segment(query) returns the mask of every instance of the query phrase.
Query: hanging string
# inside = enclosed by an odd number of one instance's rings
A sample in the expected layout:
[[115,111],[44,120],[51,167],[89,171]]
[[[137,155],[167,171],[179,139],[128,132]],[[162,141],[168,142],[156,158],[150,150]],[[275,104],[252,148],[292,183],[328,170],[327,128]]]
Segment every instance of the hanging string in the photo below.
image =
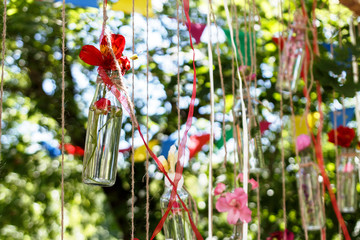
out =
[[224,84],[224,79],[222,69],[221,59],[220,55],[219,38],[219,34],[218,27],[212,5],[212,1],[209,2],[210,6],[210,14],[213,20],[216,30],[216,34],[217,40],[216,45],[217,57],[219,69],[220,79],[222,91],[222,98],[224,103],[223,110],[222,115],[223,113],[222,124],[222,136],[224,140],[224,158],[223,167],[227,166],[226,165],[227,159],[227,153],[226,134],[226,126],[225,122],[226,114],[226,94]]
[[0,101],[0,164],[2,159],[2,157],[1,159],[2,145],[1,139],[2,133],[2,122],[3,102],[3,95],[4,75],[5,59],[6,43],[5,45],[6,40],[6,36],[7,18],[7,0],[4,0],[3,2],[4,6],[3,15],[3,23],[2,42],[2,50],[1,57],[2,55],[1,68],[2,66],[1,74]]
[[[147,105],[146,125],[147,129],[146,138],[147,143],[149,143],[149,91],[149,0],[146,0],[146,45],[147,59],[146,80],[146,86],[147,100],[146,107]],[[146,240],[150,239],[149,238],[149,226],[150,228],[149,219],[150,204],[149,187],[149,154],[147,150],[146,153]]]
[[[247,194],[248,192],[248,127],[246,119],[246,109],[244,101],[243,93],[242,80],[239,69],[239,66],[237,58],[236,47],[234,41],[233,29],[232,27],[231,20],[228,7],[227,0],[224,0],[223,3],[224,3],[224,7],[227,19],[227,23],[229,27],[232,46],[233,49],[235,53],[235,59],[238,79],[239,79],[240,96],[242,117],[243,133],[243,155],[244,159],[243,166],[243,188],[245,193]],[[248,232],[248,223],[244,222],[246,223],[243,223],[243,240],[247,240]],[[246,201],[246,205],[248,204]]]
[[61,102],[62,100],[61,118],[62,133],[61,140],[62,157],[61,160],[61,240],[63,240],[64,236],[64,146],[65,124],[65,56],[65,23],[65,0],[63,0],[62,5],[62,82],[61,87],[62,89]]
[[177,98],[177,105],[178,123],[178,146],[180,146],[180,141],[181,135],[180,131],[181,125],[180,106],[180,64],[180,29],[179,10],[179,3],[180,2],[176,1],[177,13],[177,93],[178,91]]
[[[235,176],[237,175],[237,161],[238,143],[237,138],[236,123],[235,125],[236,120],[236,116],[237,116],[235,112],[236,101],[235,86],[235,67],[234,52],[231,54],[232,58],[231,70],[232,74],[232,88],[233,104],[232,109],[233,115],[233,119],[232,123],[233,127],[234,145],[233,147],[234,147],[233,167],[234,185],[234,190],[236,187],[237,181]],[[231,0],[231,7],[232,17],[233,15],[232,22],[235,15],[234,12],[234,4],[233,0]],[[233,50],[232,48],[232,51],[235,51]]]
[[[336,114],[336,110],[335,108],[334,115],[334,120],[335,138],[335,148],[336,166],[336,171],[338,171],[340,163],[339,155],[338,150],[337,143],[338,145],[337,133],[338,135],[337,128],[337,118],[335,114]],[[336,174],[336,179],[337,199],[340,199],[340,191],[338,191],[339,187],[340,179],[340,175],[338,174]],[[340,240],[342,239],[342,234],[341,227],[340,223],[338,223],[338,227],[339,235]],[[335,101],[335,91],[333,91],[333,98]]]
[[[284,147],[283,126],[284,128],[283,119],[283,78],[280,78],[280,119],[281,125],[280,129],[281,141],[281,160],[282,182],[282,203],[283,213],[284,229],[287,229],[287,221],[286,200],[286,194],[285,173],[285,164]],[[280,33],[280,40],[281,42],[283,38],[284,28],[284,24],[282,12],[283,11],[282,7],[282,3],[283,2],[279,1],[279,18],[283,29]],[[283,64],[281,56],[280,48],[278,48],[279,60],[279,66],[280,66],[278,75],[279,74],[283,74],[281,72],[283,68],[282,65]],[[285,233],[284,235],[284,239],[286,240],[287,237]]]
[[[134,215],[135,195],[135,189],[134,191],[135,185],[135,176],[134,164],[135,166],[134,156],[135,152],[134,151],[134,129],[135,127],[133,123],[132,125],[132,147],[131,168],[131,239],[134,239],[134,233],[135,229],[134,222]],[[135,5],[135,0],[132,0],[132,53],[134,56],[135,52],[135,28],[134,24],[135,20],[134,21]],[[135,77],[134,60],[132,60],[132,101],[134,104],[134,85]]]
[[[207,26],[209,34],[208,45],[208,58],[209,56],[208,64],[210,79],[210,104],[211,108],[210,121],[210,151],[209,165],[208,198],[208,238],[212,240],[212,225],[213,209],[212,188],[213,188],[212,184],[213,172],[212,167],[213,153],[213,149],[214,141],[213,143],[214,129],[213,131],[214,125],[214,90],[213,67],[213,57],[212,52],[211,29],[211,0],[209,0],[208,3],[207,22]],[[224,139],[224,145],[226,145],[226,139]]]

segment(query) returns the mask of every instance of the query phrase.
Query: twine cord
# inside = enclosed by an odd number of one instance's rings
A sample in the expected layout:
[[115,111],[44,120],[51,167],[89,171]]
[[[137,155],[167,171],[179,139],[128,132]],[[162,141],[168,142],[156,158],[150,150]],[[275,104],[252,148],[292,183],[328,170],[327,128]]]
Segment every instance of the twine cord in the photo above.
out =
[[[284,147],[283,126],[284,128],[283,119],[283,79],[281,76],[280,81],[280,119],[281,125],[280,129],[281,141],[280,140],[281,148],[281,160],[282,182],[282,205],[283,213],[284,229],[287,229],[287,221],[286,200],[286,194],[285,173],[285,164]],[[279,18],[283,28],[280,34],[280,38],[281,40],[284,32],[284,24],[282,12],[282,3],[283,2],[279,1]],[[282,75],[283,64],[281,55],[280,48],[278,48],[279,60],[280,71],[279,74]],[[284,234],[284,239],[287,240],[286,238],[287,238],[286,234]]]
[[[135,224],[134,223],[134,215],[135,195],[135,190],[134,192],[135,184],[135,171],[134,167],[135,163],[134,158],[134,129],[135,127],[133,123],[132,126],[132,147],[131,168],[131,239],[134,239]],[[135,0],[132,0],[132,54],[136,53],[135,52],[135,42],[134,44],[135,38],[135,28],[134,24],[135,20],[134,21],[135,4]],[[132,60],[132,102],[134,102],[134,83],[135,77],[134,60]]]
[[5,61],[6,43],[6,38],[7,18],[7,0],[4,0],[3,2],[4,6],[3,15],[3,22],[2,41],[2,50],[1,54],[2,58],[1,65],[2,70],[1,71],[1,76],[0,103],[0,163],[2,159],[1,155],[2,149],[1,135],[2,137],[2,122],[3,102],[3,98],[4,74]]
[[65,239],[64,238],[64,146],[65,124],[65,56],[65,36],[66,38],[65,29],[65,0],[63,0],[62,3],[62,80],[61,87],[62,91],[61,100],[62,105],[61,110],[61,129],[62,127],[61,144],[62,153],[61,162],[61,240]]
[[[235,55],[235,59],[238,79],[239,81],[239,86],[241,106],[243,131],[243,139],[244,143],[243,150],[243,156],[244,160],[243,165],[243,188],[245,193],[247,194],[248,192],[248,149],[248,126],[246,118],[246,109],[244,101],[243,92],[242,79],[240,74],[238,61],[237,59],[236,46],[235,46],[233,30],[230,16],[228,6],[227,0],[224,0],[223,3],[224,3],[224,7],[227,19],[227,23],[230,31],[230,35],[233,51],[234,49]],[[248,232],[248,223],[244,222],[246,223],[243,223],[243,240],[247,240]],[[246,201],[246,205],[248,204]]]
[[[146,107],[147,111],[146,120],[146,126],[147,130],[146,135],[146,140],[148,144],[149,142],[149,91],[149,0],[146,0],[146,45],[147,59],[146,80],[146,90],[147,100]],[[150,226],[149,221],[150,202],[149,189],[149,154],[147,150],[146,153],[146,240],[150,239],[149,238],[149,230]]]
[[[208,189],[208,236],[211,240],[212,238],[212,229],[213,205],[212,190],[213,186],[212,182],[213,174],[212,164],[213,158],[213,139],[214,129],[213,131],[214,125],[214,89],[213,66],[212,44],[211,37],[211,0],[209,0],[208,3],[207,22],[207,26],[209,31],[208,52],[208,58],[209,56],[208,64],[210,79],[210,104],[211,108],[210,121],[210,148],[209,152],[210,156],[209,161],[209,179],[208,184],[209,182]],[[226,139],[224,139],[224,144],[226,144]]]
[[226,134],[226,126],[225,122],[226,112],[226,95],[224,84],[224,79],[222,70],[222,66],[221,61],[220,54],[219,37],[218,28],[212,6],[212,2],[210,0],[210,13],[213,18],[213,21],[215,25],[216,29],[216,35],[217,39],[216,46],[217,55],[219,70],[220,78],[222,93],[222,98],[224,103],[223,110],[222,115],[223,113],[222,124],[222,136],[224,140],[224,158],[223,167],[225,167],[227,162],[227,153]]
[[178,146],[180,146],[181,133],[180,132],[181,125],[180,106],[180,64],[180,30],[179,11],[179,3],[180,2],[176,1],[177,14],[176,18],[177,16],[177,93],[177,105],[178,123]]

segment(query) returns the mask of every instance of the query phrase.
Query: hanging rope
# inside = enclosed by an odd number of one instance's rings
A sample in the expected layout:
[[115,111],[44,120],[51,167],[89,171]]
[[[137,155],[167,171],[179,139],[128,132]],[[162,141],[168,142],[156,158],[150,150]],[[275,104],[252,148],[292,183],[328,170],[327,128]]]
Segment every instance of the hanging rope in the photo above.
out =
[[220,78],[222,93],[222,97],[224,104],[222,114],[223,114],[222,123],[222,136],[224,140],[224,158],[223,167],[225,168],[227,161],[227,153],[226,134],[226,126],[225,122],[226,112],[226,96],[224,84],[224,79],[222,69],[221,59],[220,54],[219,37],[218,24],[217,26],[215,15],[212,7],[212,3],[213,2],[209,1],[210,7],[210,14],[216,28],[216,34],[217,40],[216,45],[217,57],[219,69]]
[[62,90],[62,95],[61,99],[62,103],[61,116],[62,133],[61,142],[62,155],[61,164],[61,239],[63,240],[64,230],[64,146],[65,124],[65,56],[65,29],[65,0],[63,0],[62,5],[62,82],[61,86]]
[[[223,3],[224,3],[224,7],[227,19],[227,23],[230,31],[230,35],[233,51],[234,49],[235,55],[235,59],[238,79],[239,79],[240,96],[242,117],[243,133],[243,155],[244,159],[243,166],[243,188],[245,193],[247,194],[248,192],[248,128],[246,118],[246,109],[244,101],[243,93],[242,80],[239,69],[239,64],[238,64],[236,48],[234,41],[234,37],[232,25],[228,7],[227,0],[224,0]],[[248,223],[244,222],[246,223],[243,223],[243,240],[247,240],[248,232]],[[246,205],[248,204],[247,202]]]
[[2,133],[2,121],[3,101],[3,95],[4,75],[5,60],[6,44],[6,27],[7,27],[6,23],[7,19],[7,0],[4,0],[3,2],[4,6],[3,15],[3,23],[2,42],[2,50],[1,57],[2,55],[1,68],[2,66],[1,75],[1,80],[0,99],[0,164],[2,159],[2,157],[1,159],[2,145],[1,139]]
[[[214,141],[213,143],[214,130],[213,132],[214,124],[214,89],[213,66],[212,44],[211,37],[211,0],[209,0],[208,3],[207,22],[207,26],[209,34],[208,45],[208,58],[209,56],[208,64],[210,79],[210,104],[211,108],[210,121],[210,151],[209,165],[208,198],[208,237],[212,240],[212,224],[213,210],[212,187],[213,189],[212,182],[213,174],[212,169],[213,153],[213,149]],[[226,146],[226,139],[224,139],[224,143]]]
[[[149,142],[149,91],[149,0],[146,0],[146,45],[147,59],[146,80],[146,90],[147,100],[146,107],[147,105],[146,125],[147,131],[146,136],[146,140],[148,144]],[[149,238],[149,226],[150,228],[149,220],[149,216],[150,206],[149,202],[150,198],[149,193],[149,154],[147,150],[146,152],[146,240],[150,239]]]
[[[135,127],[133,123],[132,125],[132,147],[131,168],[131,239],[134,239],[134,233],[135,229],[134,222],[134,215],[135,195],[135,190],[134,192],[135,184],[135,176],[134,164],[135,166],[134,156],[135,152],[134,147],[134,129]],[[135,29],[134,25],[135,19],[134,21],[135,4],[134,0],[132,0],[132,53],[134,56],[135,52]],[[135,77],[134,60],[132,60],[132,101],[134,104],[134,83]]]
[[179,9],[179,3],[180,2],[176,1],[177,15],[177,93],[178,91],[177,98],[177,105],[178,123],[178,146],[180,146],[180,141],[181,135],[180,131],[181,125],[180,106],[180,83],[180,59],[179,61],[180,53],[180,28]]
[[[237,181],[235,176],[237,176],[237,155],[238,151],[240,154],[239,145],[240,141],[236,140],[238,139],[237,128],[235,123],[237,114],[235,112],[236,101],[235,84],[235,62],[234,57],[235,53],[233,52],[232,57],[232,85],[233,105],[232,109],[233,115],[233,122],[232,120],[233,128],[233,135],[235,140],[234,143],[234,150],[233,167],[234,185],[234,189],[235,189],[237,185]],[[231,10],[232,16],[234,16],[234,4],[233,0],[231,0]],[[233,17],[232,19],[233,22]],[[233,49],[231,50],[234,51]]]
[[[285,164],[284,147],[283,126],[283,78],[280,78],[280,118],[281,126],[280,130],[281,140],[281,159],[282,181],[282,205],[283,213],[284,229],[287,229],[287,221],[286,200],[286,194],[285,173]],[[280,34],[280,42],[283,38],[284,28],[284,24],[282,12],[282,3],[283,2],[279,1],[279,18],[283,29]],[[277,74],[282,74],[282,60],[281,55],[280,48],[278,48],[279,60],[280,72]],[[286,240],[286,234],[284,234],[284,239]]]

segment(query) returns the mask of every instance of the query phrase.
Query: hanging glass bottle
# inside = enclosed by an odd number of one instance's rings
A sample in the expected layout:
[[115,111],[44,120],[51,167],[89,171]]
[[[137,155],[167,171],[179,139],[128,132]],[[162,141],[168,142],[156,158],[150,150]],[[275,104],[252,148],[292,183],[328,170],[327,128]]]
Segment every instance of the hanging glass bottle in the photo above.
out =
[[337,174],[339,174],[338,178],[339,180],[338,187],[339,195],[338,204],[341,212],[346,213],[354,213],[357,208],[357,192],[356,188],[357,182],[357,165],[359,161],[358,155],[354,149],[348,148],[342,148],[340,159],[340,163],[338,169]]
[[255,113],[254,114],[254,115],[250,117],[250,123],[251,121],[250,127],[251,127],[250,131],[249,148],[249,162],[250,172],[253,173],[260,173],[262,168],[264,167],[264,158],[262,150],[261,137],[261,133],[259,125],[259,123],[256,118]]
[[[191,226],[186,212],[183,208],[178,196],[176,196],[176,201],[173,205],[165,221],[163,228],[165,239],[170,240],[191,240],[193,239]],[[165,189],[163,194],[160,199],[161,209],[163,215],[166,211],[171,197],[172,186],[166,177],[165,179]],[[182,188],[184,181],[182,176],[178,184],[177,192],[182,201],[187,204],[189,198],[189,194]],[[175,177],[175,173],[168,173],[169,176],[173,181]]]
[[[98,81],[94,97],[89,108],[89,112],[85,145],[85,152],[83,162],[83,171],[82,178],[84,183],[93,185],[106,186],[111,186],[115,183],[117,168],[117,164],[122,118],[122,110],[120,102],[115,97],[108,89],[102,81],[99,75],[98,77]],[[108,71],[107,74],[113,82],[116,82],[118,75],[118,71]]]
[[309,231],[315,230],[319,230],[323,227],[325,222],[325,218],[322,197],[322,193],[319,181],[318,180],[318,173],[315,168],[315,163],[312,162],[309,154],[305,156],[301,157],[300,169],[297,175],[297,182],[299,197],[300,208],[302,212],[304,223]]
[[233,230],[233,234],[230,238],[230,240],[238,240],[242,239],[242,228],[243,224],[240,220],[234,225]]
[[[278,78],[276,87],[279,91],[281,90],[286,93],[287,92],[295,92],[297,85],[297,80],[299,79],[304,60],[305,52],[305,40],[306,20],[301,12],[301,11],[295,13],[294,22],[289,31],[288,38],[284,44],[284,48],[282,52],[281,59],[281,64],[279,68]],[[283,42],[280,38],[280,44]]]
[[[246,88],[243,92],[244,103],[248,113],[247,116],[247,120],[248,126],[250,130],[250,134],[248,142],[249,156],[249,169],[250,173],[260,173],[264,166],[264,158],[262,149],[260,125],[257,119],[257,109],[256,104],[252,101],[250,101],[250,106],[248,99],[252,97],[247,94]],[[236,112],[236,118],[237,118],[236,122],[242,126],[241,111],[241,102],[239,99],[234,109]]]

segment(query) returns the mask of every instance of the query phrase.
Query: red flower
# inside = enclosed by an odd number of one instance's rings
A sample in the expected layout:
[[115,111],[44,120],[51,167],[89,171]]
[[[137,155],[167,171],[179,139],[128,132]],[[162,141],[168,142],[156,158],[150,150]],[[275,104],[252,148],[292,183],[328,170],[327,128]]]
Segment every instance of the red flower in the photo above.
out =
[[96,109],[105,111],[107,114],[107,112],[109,109],[111,105],[111,104],[110,100],[109,100],[105,98],[102,98],[100,99],[94,103],[94,105]]
[[[337,144],[342,147],[349,148],[355,136],[355,132],[354,129],[342,126],[339,126],[337,129]],[[328,133],[328,141],[334,143],[335,145],[335,131],[334,129],[329,132]]]
[[68,154],[73,155],[75,154],[76,148],[74,145],[70,144],[64,144],[64,148],[66,152],[67,151]]
[[[282,231],[276,231],[278,232],[271,233],[270,237],[266,238],[266,240],[283,240],[285,239],[284,236],[284,232]],[[286,235],[286,239],[288,240],[294,240],[294,233],[291,232],[286,229],[285,231]]]
[[84,156],[84,149],[78,146],[75,146],[75,150],[74,155],[83,156]]
[[[107,38],[103,36],[100,46],[100,51],[92,45],[87,45],[83,46],[80,52],[79,57],[87,64],[95,66],[99,66],[105,69],[110,70],[116,70],[116,65],[110,50],[107,43]],[[116,58],[120,65],[122,75],[126,74],[126,71],[130,69],[130,62],[128,58],[122,55],[125,47],[125,39],[123,35],[117,34],[111,34],[111,44]]]

